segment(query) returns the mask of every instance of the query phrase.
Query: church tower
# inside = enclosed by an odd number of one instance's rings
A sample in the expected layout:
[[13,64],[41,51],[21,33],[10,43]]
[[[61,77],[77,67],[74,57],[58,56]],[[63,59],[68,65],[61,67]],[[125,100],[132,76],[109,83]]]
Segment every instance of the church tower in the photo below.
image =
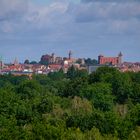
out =
[[1,58],[0,56],[0,74],[3,68],[2,56]]
[[123,56],[121,52],[118,54],[118,64],[121,64],[122,62],[122,56]]
[[72,51],[69,51],[69,59],[73,58],[72,57]]

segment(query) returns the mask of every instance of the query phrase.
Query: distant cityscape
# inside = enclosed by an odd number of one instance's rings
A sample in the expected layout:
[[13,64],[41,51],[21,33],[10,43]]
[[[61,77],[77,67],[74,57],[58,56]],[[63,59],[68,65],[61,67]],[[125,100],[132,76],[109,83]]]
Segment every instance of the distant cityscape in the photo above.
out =
[[47,74],[51,72],[57,72],[61,69],[65,72],[63,73],[67,73],[68,69],[72,66],[79,70],[87,70],[89,74],[90,73],[97,70],[100,67],[105,66],[114,67],[121,71],[121,72],[125,72],[129,71],[134,72],[139,72],[140,70],[140,62],[133,63],[131,62],[123,62],[123,54],[120,52],[117,56],[113,57],[107,57],[103,55],[99,55],[98,58],[98,60],[89,58],[85,59],[86,58],[73,58],[72,51],[69,51],[67,57],[63,57],[57,56],[53,53],[52,54],[48,54],[42,55],[40,60],[39,62],[33,61],[30,62],[27,58],[24,62],[25,63],[19,63],[17,58],[16,57],[13,63],[9,63],[7,64],[2,61],[2,58],[0,61],[0,73],[1,75],[6,74],[21,75],[25,75],[32,76],[32,74]]

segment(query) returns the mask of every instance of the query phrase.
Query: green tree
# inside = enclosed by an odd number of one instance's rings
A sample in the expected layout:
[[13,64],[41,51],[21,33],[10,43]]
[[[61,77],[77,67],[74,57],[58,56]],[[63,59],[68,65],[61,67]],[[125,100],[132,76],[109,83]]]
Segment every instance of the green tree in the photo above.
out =
[[97,65],[98,63],[99,62],[95,59],[88,58],[86,59],[85,60],[86,65]]
[[67,78],[71,79],[80,78],[84,78],[85,76],[85,79],[88,75],[88,74],[87,70],[79,70],[72,65],[68,70],[67,73]]
[[28,59],[27,58],[24,62],[24,64],[30,64],[30,63]]
[[115,68],[104,66],[106,67],[99,67],[96,72],[91,73],[89,76],[89,83],[102,82],[112,83],[113,77],[118,73],[120,72]]
[[140,127],[136,127],[136,129],[132,131],[129,135],[128,140],[139,140],[140,138]]
[[50,72],[48,75],[49,78],[53,80],[61,80],[65,78],[65,75],[63,71],[61,70],[57,72]]
[[38,83],[38,82],[30,80],[31,81],[26,81],[21,83],[17,88],[17,93],[19,93],[19,95],[20,95],[22,99],[30,99],[36,97],[34,96],[39,96],[41,93],[41,87]]
[[30,64],[39,64],[35,61],[31,61]]
[[53,109],[53,103],[47,96],[43,96],[40,102],[37,107],[38,112],[42,114],[44,113],[51,112]]
[[121,103],[125,103],[132,94],[132,90],[133,90],[132,86],[132,82],[128,74],[122,73],[117,74],[115,75],[112,83],[113,93],[117,98],[116,97],[117,101],[117,102]]
[[140,84],[138,83],[133,83],[132,87],[133,85],[133,90],[131,95],[130,96],[130,97],[132,100],[134,104],[140,103]]
[[113,108],[113,104],[114,96],[112,94],[112,89],[110,84],[104,83],[97,83],[95,84],[89,85],[88,87],[83,90],[82,95],[84,97],[92,101],[93,103],[93,105],[94,107],[99,109],[103,111],[108,111],[112,109]]
[[62,93],[62,96],[66,97],[70,97],[68,96],[72,97],[76,96],[80,96],[80,95],[82,91],[83,90],[87,87],[88,83],[87,79],[85,78],[76,78],[74,79],[69,81],[65,87]]
[[67,73],[67,77],[71,79],[74,79],[77,75],[77,70],[73,65],[68,69]]
[[44,60],[41,60],[39,63],[39,64],[48,66],[49,64],[49,62]]

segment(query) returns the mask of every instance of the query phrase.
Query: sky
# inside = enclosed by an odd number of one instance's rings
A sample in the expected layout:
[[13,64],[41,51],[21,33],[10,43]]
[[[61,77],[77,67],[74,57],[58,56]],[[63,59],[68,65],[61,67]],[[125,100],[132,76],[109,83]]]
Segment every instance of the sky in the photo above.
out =
[[73,53],[73,57],[88,58],[88,57],[97,59],[98,55],[101,54],[105,56],[117,56],[120,51],[123,53],[123,60],[125,61],[140,62],[140,0],[0,0],[0,56],[2,56],[4,62],[13,62],[16,57],[21,63],[26,59],[39,61],[41,56],[41,55],[54,53],[58,56],[67,56],[70,49]]

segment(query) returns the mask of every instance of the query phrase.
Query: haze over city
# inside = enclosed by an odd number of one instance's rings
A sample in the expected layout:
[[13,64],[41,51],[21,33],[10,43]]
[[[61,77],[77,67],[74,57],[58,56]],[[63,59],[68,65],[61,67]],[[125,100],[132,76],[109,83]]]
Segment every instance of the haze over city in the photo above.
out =
[[36,60],[38,61],[43,54],[55,52],[58,55],[62,56],[66,56],[68,51],[72,49],[74,57],[90,57],[96,59],[99,54],[102,54],[108,56],[112,56],[116,55],[121,51],[124,55],[123,57],[125,61],[140,62],[140,1],[136,0],[80,0],[15,0],[1,0],[0,3],[0,54],[5,62],[11,62],[17,57],[19,61],[23,61],[26,59]]

